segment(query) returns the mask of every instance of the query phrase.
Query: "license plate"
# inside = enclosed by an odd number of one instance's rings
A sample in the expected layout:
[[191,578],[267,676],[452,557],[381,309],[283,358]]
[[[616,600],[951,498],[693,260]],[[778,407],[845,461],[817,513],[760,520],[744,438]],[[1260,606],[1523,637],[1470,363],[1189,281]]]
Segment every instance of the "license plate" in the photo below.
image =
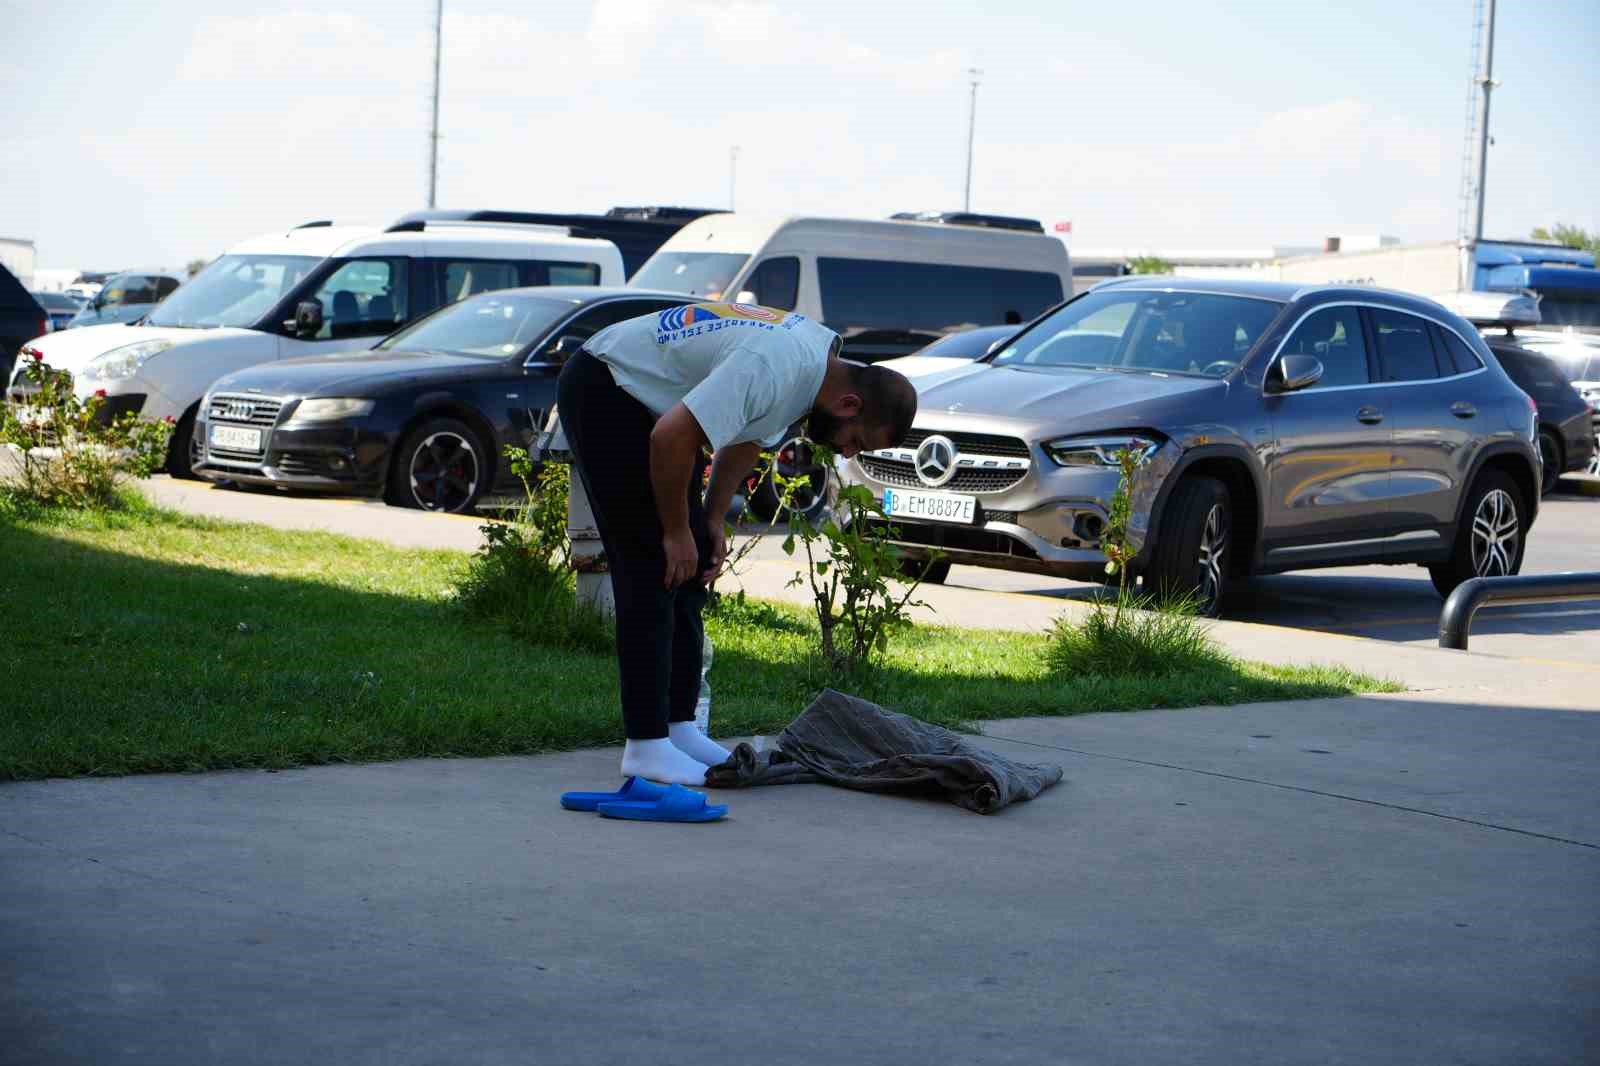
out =
[[210,430],[210,444],[214,447],[227,450],[257,452],[261,451],[262,430],[258,428],[213,425]]
[[908,492],[886,489],[883,494],[883,507],[886,515],[954,523],[972,523],[975,518],[976,502],[973,496],[943,493]]

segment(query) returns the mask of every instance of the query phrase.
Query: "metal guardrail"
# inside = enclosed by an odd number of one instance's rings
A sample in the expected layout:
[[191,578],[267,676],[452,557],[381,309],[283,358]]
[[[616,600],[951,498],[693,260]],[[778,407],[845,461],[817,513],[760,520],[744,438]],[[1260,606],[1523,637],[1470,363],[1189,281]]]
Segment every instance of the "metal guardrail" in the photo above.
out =
[[1447,599],[1440,616],[1439,629],[1439,647],[1467,651],[1470,629],[1476,612],[1486,604],[1511,605],[1544,604],[1579,600],[1600,599],[1600,573],[1567,572],[1554,574],[1470,579],[1457,587]]

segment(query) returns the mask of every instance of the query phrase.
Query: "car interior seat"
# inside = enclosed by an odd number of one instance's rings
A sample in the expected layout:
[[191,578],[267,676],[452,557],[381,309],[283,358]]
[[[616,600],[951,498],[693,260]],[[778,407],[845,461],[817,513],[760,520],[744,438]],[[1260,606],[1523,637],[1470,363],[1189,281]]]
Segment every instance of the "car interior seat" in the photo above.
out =
[[387,293],[374,295],[370,300],[368,306],[368,317],[371,322],[393,323],[395,319],[394,306],[393,300]]
[[354,293],[348,290],[339,290],[333,293],[332,304],[332,319],[330,333],[332,337],[348,336],[359,325],[360,319],[359,306]]

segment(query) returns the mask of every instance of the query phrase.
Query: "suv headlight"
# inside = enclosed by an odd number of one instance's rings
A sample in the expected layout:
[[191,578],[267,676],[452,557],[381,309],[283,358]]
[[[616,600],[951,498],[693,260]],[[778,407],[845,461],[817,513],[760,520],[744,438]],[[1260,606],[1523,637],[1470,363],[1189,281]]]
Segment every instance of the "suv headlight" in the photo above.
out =
[[370,399],[342,398],[310,398],[302,401],[290,416],[288,422],[319,422],[362,417],[370,413],[375,405],[375,401]]
[[1117,454],[1125,449],[1133,451],[1141,463],[1161,447],[1162,441],[1150,435],[1130,433],[1056,438],[1044,443],[1043,447],[1049,457],[1059,465],[1067,467],[1118,467]]
[[84,369],[80,376],[81,380],[88,382],[103,382],[124,379],[132,376],[153,356],[174,346],[175,342],[168,340],[147,340],[115,348],[93,359]]

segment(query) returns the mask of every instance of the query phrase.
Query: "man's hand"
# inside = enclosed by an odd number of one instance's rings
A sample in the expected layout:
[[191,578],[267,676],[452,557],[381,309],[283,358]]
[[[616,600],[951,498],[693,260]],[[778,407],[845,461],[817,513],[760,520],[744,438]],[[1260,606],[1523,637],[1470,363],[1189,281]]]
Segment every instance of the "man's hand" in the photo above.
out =
[[701,574],[701,579],[708,589],[713,587],[721,572],[727,556],[727,534],[725,521],[721,515],[707,515],[707,522],[710,551],[710,566]]
[[665,533],[663,540],[665,559],[665,587],[672,589],[694,578],[698,567],[698,549],[693,535],[687,524]]

